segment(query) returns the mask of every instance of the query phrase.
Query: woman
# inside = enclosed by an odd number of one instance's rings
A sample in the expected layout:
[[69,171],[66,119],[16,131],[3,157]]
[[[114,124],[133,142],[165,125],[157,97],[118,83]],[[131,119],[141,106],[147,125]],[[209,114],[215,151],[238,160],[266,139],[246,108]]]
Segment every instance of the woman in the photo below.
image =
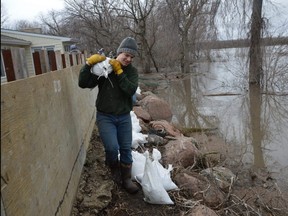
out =
[[116,181],[119,166],[118,155],[120,152],[120,167],[122,183],[123,187],[130,193],[136,193],[139,189],[135,183],[131,181],[131,170],[133,161],[131,152],[132,138],[132,126],[130,112],[133,106],[132,101],[132,97],[136,92],[138,85],[138,73],[136,68],[131,65],[132,61],[137,53],[137,44],[134,38],[126,37],[121,43],[117,50],[117,55],[116,59],[112,59],[108,62],[112,65],[113,72],[109,74],[107,78],[103,76],[98,76],[90,72],[92,66],[106,59],[106,57],[98,54],[95,54],[90,57],[80,71],[79,78],[79,87],[84,88],[93,88],[98,86],[99,90],[96,102],[96,108],[97,112],[96,116],[99,133],[105,149],[105,162],[111,169],[112,175]]

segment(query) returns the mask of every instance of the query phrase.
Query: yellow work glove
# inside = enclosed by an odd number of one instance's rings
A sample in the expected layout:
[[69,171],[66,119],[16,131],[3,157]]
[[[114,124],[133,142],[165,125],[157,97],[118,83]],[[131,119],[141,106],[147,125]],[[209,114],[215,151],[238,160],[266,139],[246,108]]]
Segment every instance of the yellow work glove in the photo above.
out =
[[120,62],[119,61],[115,59],[111,59],[109,62],[112,66],[113,70],[115,73],[115,74],[119,75],[123,73],[123,71],[121,67],[122,67]]
[[100,62],[104,61],[106,58],[105,56],[97,54],[95,54],[86,59],[87,64],[91,66]]

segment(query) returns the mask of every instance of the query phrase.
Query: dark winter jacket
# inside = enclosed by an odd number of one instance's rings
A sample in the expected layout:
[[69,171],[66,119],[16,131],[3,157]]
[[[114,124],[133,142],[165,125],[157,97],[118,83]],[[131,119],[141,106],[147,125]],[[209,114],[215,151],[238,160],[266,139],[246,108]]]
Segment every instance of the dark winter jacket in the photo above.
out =
[[99,77],[95,75],[90,72],[91,66],[85,64],[80,70],[78,86],[82,88],[93,88],[97,86],[99,90],[96,102],[96,107],[98,111],[102,112],[116,115],[125,114],[129,113],[132,109],[132,95],[136,92],[138,85],[138,74],[137,69],[130,64],[126,67],[122,67],[124,73],[117,75],[113,72],[110,73],[106,79],[104,76]]

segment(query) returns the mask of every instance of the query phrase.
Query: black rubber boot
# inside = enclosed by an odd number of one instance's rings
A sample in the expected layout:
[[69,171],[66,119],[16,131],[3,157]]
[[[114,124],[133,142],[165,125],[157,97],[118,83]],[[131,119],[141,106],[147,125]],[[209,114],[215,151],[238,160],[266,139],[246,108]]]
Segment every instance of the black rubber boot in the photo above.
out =
[[139,190],[139,188],[136,183],[134,183],[131,179],[131,174],[132,164],[122,164],[121,162],[121,171],[122,181],[122,185],[126,190],[128,193],[133,194],[137,193]]
[[121,180],[120,165],[118,159],[117,161],[111,162],[107,164],[110,169],[111,174],[112,178],[112,179],[116,184],[121,185]]

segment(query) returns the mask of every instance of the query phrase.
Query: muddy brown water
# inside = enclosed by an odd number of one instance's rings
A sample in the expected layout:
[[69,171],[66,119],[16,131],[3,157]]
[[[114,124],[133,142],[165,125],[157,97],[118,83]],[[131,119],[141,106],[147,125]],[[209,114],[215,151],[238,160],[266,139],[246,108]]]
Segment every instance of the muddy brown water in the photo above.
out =
[[[223,63],[214,63],[198,65],[194,72],[187,74],[149,74],[142,77],[143,82],[152,84],[157,82],[157,88],[154,92],[169,103],[171,107],[173,115],[172,123],[182,127],[212,129],[217,128],[225,140],[233,144],[237,150],[239,163],[245,164],[248,168],[259,169],[264,169],[276,178],[282,190],[288,192],[288,135],[287,131],[288,125],[288,94],[286,90],[274,92],[263,92],[256,88],[247,88],[245,79],[239,78],[241,74],[236,74],[227,69],[227,65]],[[164,77],[169,79],[162,79]]]

